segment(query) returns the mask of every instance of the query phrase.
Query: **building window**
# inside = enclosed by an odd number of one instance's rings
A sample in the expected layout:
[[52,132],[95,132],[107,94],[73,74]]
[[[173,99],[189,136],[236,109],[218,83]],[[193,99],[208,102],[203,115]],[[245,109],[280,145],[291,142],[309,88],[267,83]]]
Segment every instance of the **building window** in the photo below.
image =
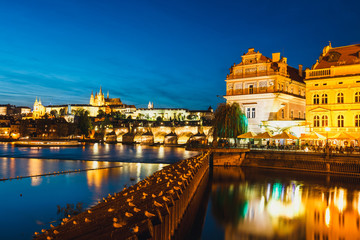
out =
[[247,118],[250,118],[250,108],[247,108],[246,113]]
[[252,118],[255,118],[255,108],[252,108],[251,115]]
[[327,94],[322,94],[322,102],[321,100],[322,104],[327,104],[328,102],[328,98]]
[[355,127],[360,127],[360,115],[356,115],[355,118]]
[[318,94],[315,94],[313,98],[313,104],[316,104],[314,105],[319,104],[319,99],[320,99]]
[[338,127],[344,127],[344,116],[343,115],[339,115],[337,118],[338,122]]
[[318,116],[314,116],[314,125],[313,123],[314,127],[320,127],[320,117]]
[[291,111],[290,114],[290,118],[293,119],[293,111]]
[[285,117],[284,114],[284,109],[281,109],[281,117],[284,118]]
[[298,117],[300,120],[301,118],[301,112],[299,110]]
[[304,119],[306,119],[306,113],[304,111]]
[[337,103],[344,103],[344,94],[342,93],[338,93],[337,96]]
[[355,95],[355,102],[358,103],[360,102],[360,92],[356,92]]
[[253,94],[254,92],[253,85],[249,85],[249,94]]
[[328,116],[324,115],[322,117],[322,127],[327,127],[328,125]]

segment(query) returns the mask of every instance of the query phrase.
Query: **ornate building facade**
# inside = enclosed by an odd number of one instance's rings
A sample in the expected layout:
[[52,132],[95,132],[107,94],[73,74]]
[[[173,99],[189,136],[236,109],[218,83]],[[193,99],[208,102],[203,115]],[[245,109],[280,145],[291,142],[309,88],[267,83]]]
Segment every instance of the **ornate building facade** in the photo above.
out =
[[346,131],[356,136],[360,136],[360,44],[333,48],[330,43],[328,46],[324,47],[323,51],[319,59],[311,68],[306,70],[306,104],[307,120],[310,125],[310,131],[314,131],[326,134],[334,135],[339,132]]
[[[249,121],[249,131],[260,132],[267,130],[278,132],[294,127],[298,127],[305,124],[305,84],[303,80],[303,75],[302,66],[299,64],[299,70],[288,66],[286,57],[280,57],[280,53],[273,53],[272,58],[268,58],[252,48],[249,48],[247,53],[242,56],[242,61],[238,64],[234,64],[230,69],[230,73],[226,79],[226,99],[228,103],[237,102],[242,108]],[[294,134],[299,135],[299,128]]]
[[37,98],[37,96],[33,107],[33,118],[39,118],[45,115],[46,109],[42,104],[41,101],[40,97],[38,102]]

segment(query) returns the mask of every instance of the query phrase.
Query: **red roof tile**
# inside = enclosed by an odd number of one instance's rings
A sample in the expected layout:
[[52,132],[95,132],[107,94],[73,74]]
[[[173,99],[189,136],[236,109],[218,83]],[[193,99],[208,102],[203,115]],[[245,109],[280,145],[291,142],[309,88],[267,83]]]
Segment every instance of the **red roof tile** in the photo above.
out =
[[360,44],[356,44],[358,45],[352,45],[334,48],[330,48],[330,49],[326,54],[326,55],[321,58],[320,59],[319,63],[315,67],[314,69],[318,69],[329,68],[332,66],[349,65],[355,64],[359,64],[360,62]]

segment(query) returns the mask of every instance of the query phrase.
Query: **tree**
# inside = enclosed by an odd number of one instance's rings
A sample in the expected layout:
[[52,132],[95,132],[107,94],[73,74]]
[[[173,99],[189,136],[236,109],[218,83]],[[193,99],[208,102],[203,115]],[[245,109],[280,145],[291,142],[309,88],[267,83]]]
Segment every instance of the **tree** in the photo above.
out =
[[100,110],[102,109],[98,110],[98,114],[97,117],[101,118],[106,116],[106,113],[102,110]]
[[90,118],[89,117],[89,113],[88,111],[81,108],[82,109],[77,109],[75,112],[75,116],[77,116],[77,126],[80,132],[84,137],[89,135],[89,132],[91,128],[92,127]]
[[56,118],[58,114],[57,111],[58,110],[51,110],[50,113],[50,115]]
[[213,139],[216,141],[217,137],[224,138],[234,138],[235,141],[237,136],[247,132],[248,122],[246,117],[243,112],[242,112],[238,103],[227,104],[225,103],[220,103],[214,114],[213,127]]
[[61,108],[60,111],[60,116],[64,116],[66,113],[65,108]]

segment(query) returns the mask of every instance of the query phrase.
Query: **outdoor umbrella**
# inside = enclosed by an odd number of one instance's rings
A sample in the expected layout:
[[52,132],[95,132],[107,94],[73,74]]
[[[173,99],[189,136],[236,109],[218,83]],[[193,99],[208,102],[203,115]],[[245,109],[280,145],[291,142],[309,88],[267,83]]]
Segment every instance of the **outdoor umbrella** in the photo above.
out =
[[256,134],[252,132],[249,132],[242,134],[236,137],[239,138],[253,138],[257,135]]
[[310,132],[312,133],[301,134],[300,138],[298,139],[305,140],[322,140],[326,139],[326,137],[320,134],[315,132]]
[[344,132],[340,132],[340,133],[334,135],[334,136],[328,138],[330,139],[345,140],[352,140],[356,139],[355,137],[349,134]]
[[268,139],[272,138],[272,134],[269,132],[266,132],[259,134],[254,137],[256,139]]
[[283,132],[283,133],[275,135],[276,136],[270,137],[273,139],[298,139],[297,137],[286,132]]

